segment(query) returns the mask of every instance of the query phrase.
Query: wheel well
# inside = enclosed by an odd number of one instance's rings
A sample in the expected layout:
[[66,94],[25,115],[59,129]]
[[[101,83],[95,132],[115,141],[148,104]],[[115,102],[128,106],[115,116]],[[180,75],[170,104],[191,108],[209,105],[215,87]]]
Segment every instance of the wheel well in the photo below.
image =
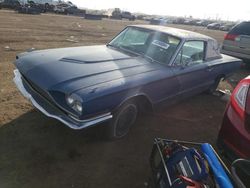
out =
[[150,100],[144,95],[137,95],[139,96],[134,96],[125,100],[126,101],[122,102],[120,106],[121,106],[126,103],[131,101],[135,102],[138,107],[140,112],[152,112],[153,110],[153,106]]
[[205,91],[206,93],[211,94],[216,90],[222,78],[224,81],[226,77],[224,74],[221,74],[219,75],[214,79],[213,84],[208,88],[209,89]]
[[223,74],[219,75],[218,75],[215,80],[221,79],[225,80],[226,76]]

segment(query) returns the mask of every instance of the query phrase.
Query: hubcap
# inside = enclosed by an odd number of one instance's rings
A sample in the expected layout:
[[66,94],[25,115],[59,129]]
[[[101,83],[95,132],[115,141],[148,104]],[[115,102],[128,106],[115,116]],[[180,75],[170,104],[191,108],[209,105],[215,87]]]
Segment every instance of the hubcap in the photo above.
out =
[[136,119],[137,115],[137,110],[136,105],[132,104],[131,104],[127,106],[118,114],[116,125],[116,136],[121,137],[125,135],[129,132],[130,127],[132,126]]

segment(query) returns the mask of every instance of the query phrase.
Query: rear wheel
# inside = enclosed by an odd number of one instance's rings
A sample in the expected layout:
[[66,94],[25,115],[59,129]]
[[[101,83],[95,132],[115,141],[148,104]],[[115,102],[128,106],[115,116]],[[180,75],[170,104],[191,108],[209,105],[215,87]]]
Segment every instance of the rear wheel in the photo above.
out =
[[127,135],[130,129],[135,122],[136,119],[138,114],[138,108],[135,102],[133,101],[129,101],[131,102],[127,102],[120,107],[114,115],[114,116],[108,127],[108,137],[111,139],[118,139],[123,137]]

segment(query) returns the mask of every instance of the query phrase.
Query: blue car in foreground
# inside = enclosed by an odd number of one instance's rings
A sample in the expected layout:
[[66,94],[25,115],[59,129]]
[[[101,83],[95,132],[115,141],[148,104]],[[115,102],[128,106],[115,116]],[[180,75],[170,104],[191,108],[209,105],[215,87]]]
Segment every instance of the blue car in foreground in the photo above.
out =
[[115,139],[125,136],[135,121],[139,112],[148,108],[153,109],[159,104],[168,104],[185,97],[192,96],[205,91],[212,92],[216,89],[220,80],[227,77],[240,67],[241,60],[225,55],[220,55],[219,46],[213,38],[193,32],[163,26],[141,25],[127,27],[122,31],[110,42],[106,45],[76,47],[25,52],[16,56],[14,75],[14,82],[23,95],[31,101],[34,106],[47,116],[57,119],[72,129],[81,129],[108,121],[107,128],[110,137]]

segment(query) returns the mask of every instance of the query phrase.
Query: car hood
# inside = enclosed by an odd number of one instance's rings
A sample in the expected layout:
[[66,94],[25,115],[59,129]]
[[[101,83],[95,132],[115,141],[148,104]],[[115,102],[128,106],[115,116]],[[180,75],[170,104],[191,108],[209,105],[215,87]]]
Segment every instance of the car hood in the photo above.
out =
[[24,77],[44,90],[61,90],[68,93],[98,84],[130,76],[137,74],[154,70],[156,66],[153,66],[142,58],[129,55],[103,45],[99,46],[91,46],[67,48],[45,50],[28,52],[18,55],[15,64],[16,66]]

